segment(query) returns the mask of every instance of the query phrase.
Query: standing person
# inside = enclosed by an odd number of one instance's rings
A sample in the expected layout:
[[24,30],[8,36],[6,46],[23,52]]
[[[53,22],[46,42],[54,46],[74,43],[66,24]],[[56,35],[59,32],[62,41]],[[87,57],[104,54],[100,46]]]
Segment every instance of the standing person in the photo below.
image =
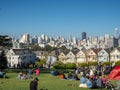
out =
[[37,88],[38,84],[38,80],[39,81],[37,77],[35,78],[34,79],[34,80],[30,82],[30,90],[39,90]]
[[36,71],[35,72],[36,76],[40,75],[40,69],[38,68],[34,70]]

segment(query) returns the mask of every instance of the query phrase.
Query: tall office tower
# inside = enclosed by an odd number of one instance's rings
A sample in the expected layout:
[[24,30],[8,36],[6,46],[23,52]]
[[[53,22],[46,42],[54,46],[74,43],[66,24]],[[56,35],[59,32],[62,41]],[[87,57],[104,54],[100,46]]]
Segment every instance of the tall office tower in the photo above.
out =
[[49,41],[49,38],[46,34],[45,37],[45,41]]
[[19,41],[19,42],[24,43],[29,43],[29,41],[30,35],[27,33],[26,33],[22,35]]
[[34,35],[33,39],[34,37],[34,44],[38,43],[38,39],[37,35]]
[[72,39],[74,45],[75,43],[76,45],[76,37],[73,37],[73,41]]
[[38,44],[41,43],[41,37],[38,37]]
[[70,35],[69,37],[69,41],[71,44],[72,40],[72,35]]
[[29,40],[30,44],[33,44],[33,38],[31,36]]
[[45,40],[45,35],[43,33],[41,36],[42,41],[43,40]]
[[119,37],[119,32],[118,28],[115,28],[114,32],[114,36],[117,40]]
[[86,32],[82,32],[82,40],[85,39],[86,39]]

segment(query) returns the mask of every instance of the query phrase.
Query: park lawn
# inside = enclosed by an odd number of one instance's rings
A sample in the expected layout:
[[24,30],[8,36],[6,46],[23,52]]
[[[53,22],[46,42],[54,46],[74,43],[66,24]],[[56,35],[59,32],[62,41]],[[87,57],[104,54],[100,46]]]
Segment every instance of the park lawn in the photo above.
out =
[[[73,81],[67,80],[62,80],[58,77],[60,76],[52,76],[49,74],[45,73],[41,73],[39,77],[38,76],[39,80],[38,85],[38,90],[42,89],[45,90],[90,90],[86,88],[82,88],[78,87],[78,86],[80,82],[79,81],[71,80]],[[1,79],[0,77],[0,90],[29,90],[29,84],[31,80],[32,79],[20,80],[16,78],[16,77],[18,73],[7,73],[7,77],[8,76],[10,77],[6,79]],[[35,77],[34,75],[33,77]],[[95,90],[94,88],[93,90]],[[103,90],[105,90],[104,88]]]

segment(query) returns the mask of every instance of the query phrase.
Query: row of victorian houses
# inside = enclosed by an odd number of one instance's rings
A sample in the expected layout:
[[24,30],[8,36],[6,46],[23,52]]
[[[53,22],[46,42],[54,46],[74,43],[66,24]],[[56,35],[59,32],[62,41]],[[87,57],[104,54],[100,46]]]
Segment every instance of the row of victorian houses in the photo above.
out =
[[86,49],[82,50],[70,51],[67,53],[56,51],[58,52],[54,51],[53,51],[50,53],[49,54],[43,51],[37,51],[33,52],[29,50],[31,49],[26,49],[20,48],[20,44],[19,44],[15,42],[14,41],[13,47],[15,47],[7,51],[6,55],[8,62],[8,63],[10,66],[14,66],[17,67],[17,65],[25,65],[29,64],[34,63],[36,62],[37,58],[44,59],[46,60],[46,65],[47,67],[50,63],[52,65],[56,60],[60,61],[64,63],[77,63],[75,64],[86,62],[116,62],[120,60],[120,47],[112,49]]
[[[64,63],[74,63],[78,64],[79,63],[90,62],[88,63],[93,62],[116,62],[120,60],[120,48],[115,48],[111,50],[109,49],[94,49],[82,50],[75,52],[71,51],[66,54],[62,52],[58,55],[58,59],[58,60]],[[49,63],[51,60],[52,64],[54,60],[55,62],[57,59],[57,57],[54,55],[48,55],[49,58],[48,59]]]

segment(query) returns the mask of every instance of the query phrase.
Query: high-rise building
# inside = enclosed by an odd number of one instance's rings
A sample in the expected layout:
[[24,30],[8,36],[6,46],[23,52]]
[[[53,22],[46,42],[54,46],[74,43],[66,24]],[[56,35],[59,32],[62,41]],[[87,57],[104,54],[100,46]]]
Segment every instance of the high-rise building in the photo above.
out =
[[45,35],[43,33],[41,36],[42,41],[43,40],[45,40]]
[[115,28],[114,32],[114,36],[117,40],[119,37],[119,32],[118,28]]
[[85,39],[86,39],[86,32],[82,32],[82,40]]
[[30,35],[27,33],[26,33],[22,35],[19,41],[19,42],[24,43],[29,43],[29,41]]

